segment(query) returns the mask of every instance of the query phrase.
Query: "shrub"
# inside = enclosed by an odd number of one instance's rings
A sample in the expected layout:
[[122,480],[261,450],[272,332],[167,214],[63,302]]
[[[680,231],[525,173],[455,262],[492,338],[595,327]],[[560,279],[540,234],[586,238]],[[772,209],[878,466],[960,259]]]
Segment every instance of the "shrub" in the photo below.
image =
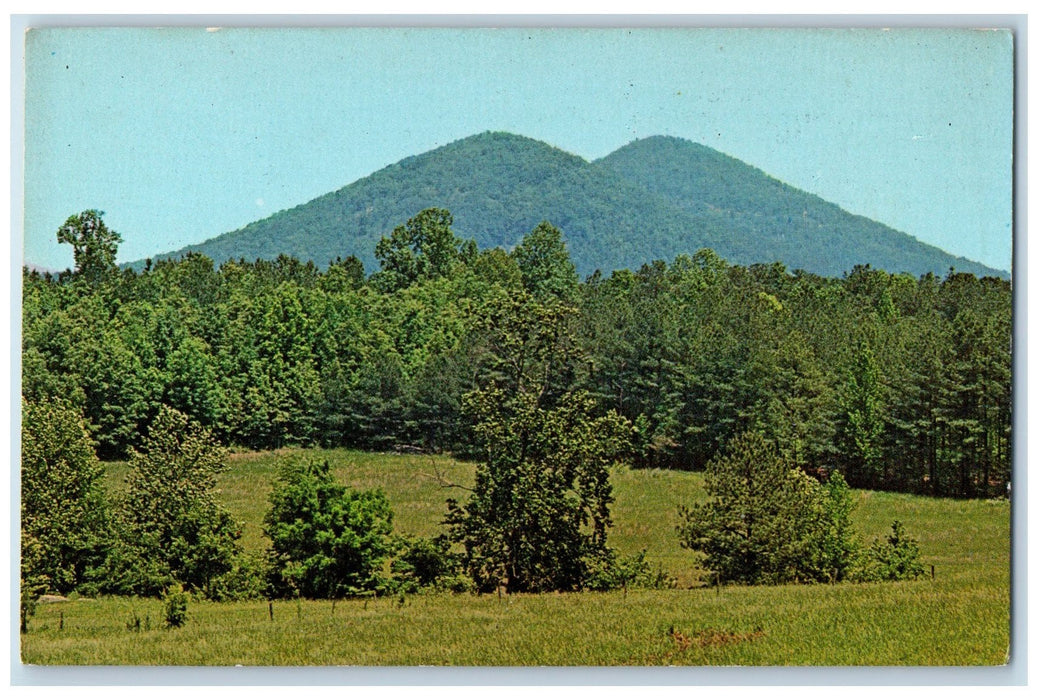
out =
[[175,584],[168,589],[163,600],[164,604],[165,624],[167,628],[178,628],[183,626],[187,620],[188,596],[180,584]]
[[682,522],[678,527],[682,546],[702,553],[705,566],[722,581],[756,584],[827,582],[847,578],[859,546],[850,525],[851,500],[848,487],[837,472],[825,486],[793,466],[776,448],[759,434],[750,432],[736,438],[725,455],[710,462],[707,468],[706,489],[711,501],[680,510]]
[[917,541],[905,533],[903,523],[898,520],[892,522],[891,532],[884,540],[875,539],[864,558],[864,563],[856,578],[863,581],[895,581],[918,578],[924,573],[924,568],[919,558],[919,550]]
[[207,596],[216,601],[232,601],[253,600],[262,598],[267,590],[268,574],[266,562],[259,558],[246,555],[241,555],[234,561],[230,570],[212,580],[210,584]]
[[395,577],[399,589],[405,592],[415,592],[422,589],[443,590],[454,592],[465,592],[471,589],[472,581],[462,573],[462,562],[458,555],[450,551],[450,544],[445,536],[430,538],[417,537],[403,540],[401,552],[393,562],[391,569]]
[[391,552],[392,513],[387,499],[381,489],[362,491],[353,490],[334,482],[328,461],[303,463],[289,463],[283,467],[270,497],[271,507],[264,519],[266,535],[271,539],[269,579],[272,593],[279,596],[299,595],[310,598],[334,598],[378,589],[384,585],[381,574],[383,562]]
[[47,589],[47,580],[45,576],[28,572],[23,558],[20,585],[20,633],[28,633],[28,621],[36,612],[39,598]]
[[665,572],[660,565],[653,567],[646,559],[646,551],[642,550],[638,555],[624,557],[618,557],[613,549],[608,549],[605,554],[593,562],[586,583],[587,590],[604,591],[619,589],[637,588],[661,590],[675,587],[676,581]]

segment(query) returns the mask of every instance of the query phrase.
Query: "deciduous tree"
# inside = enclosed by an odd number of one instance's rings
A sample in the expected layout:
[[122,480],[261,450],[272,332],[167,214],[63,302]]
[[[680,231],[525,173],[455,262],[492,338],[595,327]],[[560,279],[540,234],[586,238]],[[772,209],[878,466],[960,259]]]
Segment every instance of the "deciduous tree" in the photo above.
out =
[[217,475],[225,469],[224,453],[208,430],[190,421],[187,416],[164,406],[151,425],[141,451],[135,450],[130,459],[126,494],[118,504],[117,515],[122,544],[111,560],[110,584],[117,592],[158,595],[174,582],[208,595],[217,579],[231,570],[240,552],[240,526],[215,496]]
[[552,297],[563,300],[572,300],[577,290],[579,280],[573,263],[562,239],[561,231],[546,221],[541,223],[531,232],[525,236],[511,254],[516,261],[520,270],[523,285],[535,298],[542,299]]
[[524,392],[512,398],[496,388],[471,393],[466,400],[468,414],[478,417],[475,432],[481,455],[472,496],[464,505],[450,499],[446,518],[451,540],[463,546],[466,569],[480,590],[487,591],[504,584],[509,592],[575,590],[586,584],[593,563],[607,555],[606,538],[613,498],[608,469],[628,448],[630,425],[613,412],[595,419],[593,404],[585,394],[567,394],[552,408],[538,407],[536,395]]
[[403,226],[398,226],[389,237],[383,237],[376,246],[375,255],[381,265],[381,269],[373,278],[377,286],[388,291],[396,290],[410,285],[421,279],[441,277],[450,273],[458,262],[470,262],[475,258],[476,250],[474,242],[462,240],[456,237],[451,228],[453,217],[446,209],[430,208],[420,212]]
[[56,233],[58,242],[72,245],[76,275],[92,284],[99,281],[115,270],[115,262],[118,246],[122,241],[120,234],[108,228],[102,218],[105,213],[97,210],[88,210],[69,217]]
[[109,512],[103,488],[103,472],[81,416],[77,410],[58,400],[44,399],[22,403],[21,504],[22,566],[23,578],[37,580],[54,592],[67,593],[87,582],[96,567],[100,564],[110,537]]

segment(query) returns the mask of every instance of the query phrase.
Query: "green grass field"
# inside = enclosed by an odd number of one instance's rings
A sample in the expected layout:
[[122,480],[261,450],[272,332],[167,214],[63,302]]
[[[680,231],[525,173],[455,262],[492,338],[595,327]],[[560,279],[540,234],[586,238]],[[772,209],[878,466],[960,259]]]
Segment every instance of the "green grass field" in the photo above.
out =
[[[960,666],[1004,664],[1009,651],[1010,511],[1007,501],[961,501],[872,492],[857,492],[856,528],[867,541],[885,534],[896,517],[919,542],[925,566],[934,568],[935,577],[903,583],[703,588],[693,554],[677,545],[677,507],[704,498],[702,474],[624,469],[614,473],[615,502],[609,543],[627,555],[646,549],[649,561],[661,564],[680,584],[674,590],[498,596],[436,594],[364,600],[273,602],[273,620],[268,602],[228,603],[191,602],[188,625],[178,630],[163,630],[161,601],[123,598],[81,599],[40,605],[21,641],[23,661],[30,664],[91,665],[596,665],[865,665]],[[382,486],[393,505],[397,533],[429,536],[439,532],[447,497],[464,493],[442,487],[442,482],[472,483],[474,465],[435,456],[380,455],[345,451],[287,450],[275,453],[234,455],[220,481],[221,499],[244,524],[244,545],[257,553],[265,548],[261,522],[280,459],[328,458],[340,480],[356,487]],[[109,465],[109,486],[118,490],[127,467],[123,464]],[[126,627],[134,616],[143,622],[140,632]]]

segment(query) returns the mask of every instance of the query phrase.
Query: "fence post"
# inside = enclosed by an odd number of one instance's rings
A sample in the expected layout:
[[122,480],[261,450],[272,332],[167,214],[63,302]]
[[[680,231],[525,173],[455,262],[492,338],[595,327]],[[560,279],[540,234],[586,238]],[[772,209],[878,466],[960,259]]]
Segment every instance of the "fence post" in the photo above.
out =
[[272,601],[269,601],[268,604],[269,619],[272,621],[274,620],[273,605]]

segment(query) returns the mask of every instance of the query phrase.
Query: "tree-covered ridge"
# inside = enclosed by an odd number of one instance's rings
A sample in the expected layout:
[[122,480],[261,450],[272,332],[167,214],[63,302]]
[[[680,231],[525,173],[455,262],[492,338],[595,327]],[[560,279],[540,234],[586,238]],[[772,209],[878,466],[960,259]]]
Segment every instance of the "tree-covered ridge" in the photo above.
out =
[[533,139],[488,131],[403,160],[338,190],[234,231],[159,257],[176,257],[198,251],[220,264],[228,260],[273,259],[283,254],[323,266],[337,257],[356,255],[370,272],[378,267],[374,249],[379,240],[416,212],[433,207],[452,211],[456,234],[485,248],[514,246],[540,221],[549,220],[564,232],[576,268],[582,274],[636,268],[648,260],[666,259],[708,247],[732,262],[745,265],[780,261],[788,267],[836,277],[860,264],[895,272],[945,274],[950,268],[979,275],[1005,274],[951,255],[864,217],[854,216],[827,202],[788,186],[743,163],[704,146],[679,139],[658,137],[635,142],[593,163]]
[[737,232],[738,241],[729,241],[730,248],[717,247],[717,251],[733,262],[745,264],[781,261],[791,269],[801,269],[834,277],[863,264],[893,272],[944,274],[950,268],[983,276],[1000,273],[962,257],[954,257],[941,250],[865,217],[854,215],[821,198],[788,185],[743,162],[702,145],[674,137],[655,136],[634,142],[597,161],[691,215],[703,230],[719,229]]
[[414,217],[383,242],[383,268],[366,279],[356,258],[338,261],[325,270],[290,257],[221,265],[196,253],[142,270],[79,271],[55,277],[24,271],[23,396],[30,402],[59,396],[83,413],[100,457],[127,456],[165,405],[204,425],[223,444],[267,449],[292,443],[370,448],[475,451],[472,419],[463,413],[463,396],[491,385],[510,392],[533,376],[543,401],[586,391],[600,416],[611,410],[632,424],[636,465],[700,470],[745,431],[759,432],[776,445],[787,462],[813,474],[839,469],[851,485],[959,496],[1001,493],[1011,471],[1012,289],[1006,280],[961,273],[912,277],[860,266],[839,279],[789,271],[781,265],[734,266],[709,250],[578,281],[559,230],[547,222],[536,225],[511,253],[498,248],[478,250],[455,235],[448,211],[431,210]]

